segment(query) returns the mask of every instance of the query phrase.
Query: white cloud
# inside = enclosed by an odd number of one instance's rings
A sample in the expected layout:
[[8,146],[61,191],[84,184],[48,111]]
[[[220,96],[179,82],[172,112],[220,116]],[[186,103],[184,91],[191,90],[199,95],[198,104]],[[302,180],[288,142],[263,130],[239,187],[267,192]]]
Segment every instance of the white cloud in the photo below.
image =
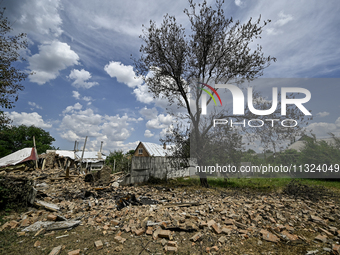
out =
[[162,129],[159,135],[159,137],[166,137],[166,136],[171,134],[172,133],[173,125],[169,125],[168,127]]
[[337,136],[340,136],[340,116],[334,123],[318,122],[310,124],[307,128],[307,130],[316,135],[317,138],[322,138],[329,137],[329,133],[333,133]]
[[288,14],[284,14],[284,13],[285,12],[281,11],[278,16],[279,16],[280,20],[279,18],[275,23],[275,25],[279,26],[279,27],[283,26],[288,23],[288,22],[293,20],[293,16]]
[[63,43],[58,41],[54,41],[52,42],[43,44],[39,46],[39,53],[34,55],[28,59],[29,63],[29,69],[35,73],[29,76],[31,82],[34,82],[42,85],[51,80],[57,78],[59,71],[63,70],[70,66],[76,65],[80,63],[78,63],[79,57],[70,47],[67,43]]
[[28,104],[33,107],[29,109],[31,109],[33,112],[34,108],[39,109],[44,109],[42,107],[38,105],[34,102],[30,102],[29,100]]
[[163,129],[167,127],[171,124],[173,120],[172,116],[168,114],[165,116],[164,114],[160,114],[154,119],[149,120],[146,124],[146,127],[149,129]]
[[331,113],[327,112],[320,112],[316,114],[318,117],[324,117],[329,115]]
[[92,100],[93,102],[93,98],[89,96],[84,96],[82,97],[80,93],[77,91],[72,91],[72,97],[73,97],[78,100],[83,100],[89,103],[86,104],[90,105],[91,103]]
[[144,136],[148,138],[153,137],[151,136],[155,136],[154,135],[151,131],[147,129],[148,130],[145,130]]
[[130,65],[125,65],[120,62],[110,61],[104,68],[105,71],[113,78],[113,77],[117,78],[117,82],[123,83],[132,88],[142,84],[142,82],[143,82],[141,78],[135,78],[136,76],[132,66]]
[[34,33],[38,35],[50,35],[54,37],[59,36],[63,32],[61,28],[62,20],[59,14],[59,10],[62,9],[61,2],[60,0],[49,1],[41,0],[12,0],[10,1],[6,1],[6,8],[14,20],[11,20],[15,28],[21,31],[24,31],[30,35],[30,34]]
[[340,128],[340,116],[335,122],[336,126]]
[[73,96],[72,94],[72,96],[76,99],[80,99],[80,93],[76,91],[72,91]]
[[51,128],[52,126],[52,124],[48,123],[46,123],[43,119],[41,115],[40,115],[36,112],[29,113],[23,112],[19,113],[14,111],[12,112],[6,112],[5,114],[13,121],[12,124],[15,125],[25,125],[29,126],[33,125],[40,128]]
[[157,118],[158,111],[157,110],[154,106],[154,108],[149,108],[146,107],[142,108],[139,112],[144,118],[145,116],[145,118],[150,120],[151,119]]
[[66,130],[68,131],[63,132],[60,136],[65,139],[71,141],[77,141],[81,140],[81,137],[77,135],[74,131],[70,130]]
[[278,28],[285,26],[283,25],[285,25],[289,22],[293,20],[293,16],[289,14],[284,14],[283,10],[282,12],[281,10],[278,15],[278,18],[276,22],[269,27],[268,27],[265,29],[268,34],[271,35],[278,35],[283,33],[283,30]]
[[144,85],[138,85],[137,88],[135,88],[133,92],[135,95],[137,100],[143,103],[149,104],[150,103],[154,101],[154,99],[151,93],[149,92],[148,91],[148,87],[145,83]]
[[266,31],[269,35],[273,35],[282,34],[282,31],[278,30],[274,28],[267,28]]
[[83,100],[88,102],[94,100],[92,98],[88,96],[85,96],[82,98]]
[[89,149],[98,150],[101,140],[105,143],[110,150],[112,150],[126,146],[122,143],[130,137],[131,133],[134,129],[131,127],[131,123],[135,123],[139,119],[131,118],[126,115],[121,116],[117,115],[113,116],[96,114],[91,108],[83,110],[81,104],[78,103],[72,106],[69,106],[63,111],[64,115],[59,128],[61,137],[69,141],[79,140],[83,139],[87,136],[92,140],[86,147]]
[[63,112],[64,114],[70,112],[75,112],[73,111],[82,109],[82,105],[78,102],[73,106],[67,106],[66,108]]
[[74,80],[72,84],[74,87],[79,88],[83,88],[88,89],[99,84],[96,82],[91,82],[87,81],[91,78],[91,76],[90,72],[86,71],[83,69],[81,70],[73,69],[68,77],[69,78]]
[[240,7],[241,7],[245,4],[240,0],[235,0],[235,5],[236,5]]

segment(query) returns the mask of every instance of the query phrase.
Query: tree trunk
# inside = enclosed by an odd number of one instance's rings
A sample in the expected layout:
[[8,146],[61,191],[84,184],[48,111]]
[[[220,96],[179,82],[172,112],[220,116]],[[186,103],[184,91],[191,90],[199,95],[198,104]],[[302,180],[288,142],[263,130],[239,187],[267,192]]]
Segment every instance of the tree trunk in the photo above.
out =
[[201,187],[209,188],[210,187],[208,183],[206,173],[202,172],[199,173],[200,179],[200,183]]

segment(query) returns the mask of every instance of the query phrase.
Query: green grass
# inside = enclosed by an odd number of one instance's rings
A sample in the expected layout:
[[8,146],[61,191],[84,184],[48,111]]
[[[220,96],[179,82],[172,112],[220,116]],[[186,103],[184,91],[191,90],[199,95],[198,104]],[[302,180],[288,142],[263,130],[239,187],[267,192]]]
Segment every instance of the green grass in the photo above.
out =
[[[280,191],[294,178],[231,178],[227,181],[223,178],[211,178],[213,177],[207,179],[209,184],[212,188],[219,188],[242,189],[246,189],[262,191]],[[297,179],[303,184],[311,186],[319,185],[317,186],[323,186],[330,189],[340,191],[340,181],[328,181],[320,179]],[[200,184],[199,178],[195,177],[189,178],[179,178],[172,183],[173,184],[183,185],[188,186],[199,186]]]

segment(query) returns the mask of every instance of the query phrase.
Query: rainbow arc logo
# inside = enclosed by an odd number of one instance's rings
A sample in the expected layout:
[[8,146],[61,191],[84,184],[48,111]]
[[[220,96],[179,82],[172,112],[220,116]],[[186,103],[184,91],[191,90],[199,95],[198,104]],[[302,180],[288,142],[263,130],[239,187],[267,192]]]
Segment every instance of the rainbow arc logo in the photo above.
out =
[[[222,102],[220,97],[216,90],[212,87],[209,85],[204,83],[198,82],[198,84],[201,84],[206,87],[210,89],[213,93],[213,94],[210,91],[204,88],[198,88],[205,92],[211,97],[215,104],[216,107],[217,105],[217,103],[213,95],[214,93],[216,95],[222,107]],[[202,114],[206,114],[206,94],[202,94],[201,100],[202,106]]]

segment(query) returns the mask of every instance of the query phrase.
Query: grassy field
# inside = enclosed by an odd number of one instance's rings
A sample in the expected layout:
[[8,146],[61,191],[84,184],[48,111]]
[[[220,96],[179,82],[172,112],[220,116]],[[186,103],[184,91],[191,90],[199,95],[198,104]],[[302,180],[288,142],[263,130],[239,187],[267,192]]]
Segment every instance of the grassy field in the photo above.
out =
[[[289,183],[293,180],[297,180],[299,182],[304,185],[313,186],[322,186],[326,188],[331,190],[340,192],[340,181],[333,181],[318,179],[304,179],[282,178],[231,178],[227,180],[223,178],[214,178],[212,177],[207,179],[209,184],[212,188],[218,188],[241,189],[248,189],[261,191],[276,192],[281,192],[285,187]],[[199,186],[200,182],[198,177],[190,177],[185,178],[179,178],[170,182],[171,185],[174,185]]]

